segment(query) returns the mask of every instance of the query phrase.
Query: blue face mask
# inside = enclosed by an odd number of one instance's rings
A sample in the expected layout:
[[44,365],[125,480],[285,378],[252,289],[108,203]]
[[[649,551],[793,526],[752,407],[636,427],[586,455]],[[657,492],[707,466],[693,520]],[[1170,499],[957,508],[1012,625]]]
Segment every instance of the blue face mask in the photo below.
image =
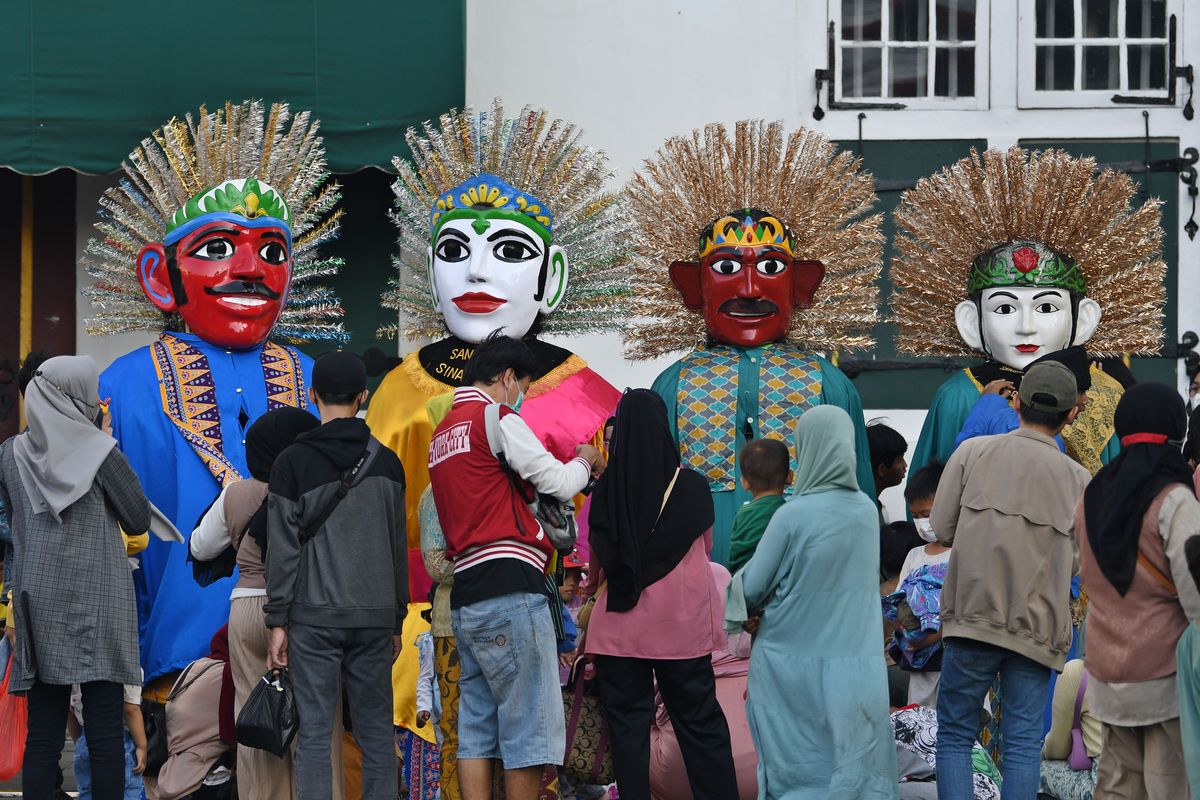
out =
[[[525,393],[520,389],[520,385],[518,383],[518,393],[515,402],[511,403],[505,403],[515,412],[519,413],[523,404],[525,397]],[[506,392],[506,399],[507,397],[507,390]]]

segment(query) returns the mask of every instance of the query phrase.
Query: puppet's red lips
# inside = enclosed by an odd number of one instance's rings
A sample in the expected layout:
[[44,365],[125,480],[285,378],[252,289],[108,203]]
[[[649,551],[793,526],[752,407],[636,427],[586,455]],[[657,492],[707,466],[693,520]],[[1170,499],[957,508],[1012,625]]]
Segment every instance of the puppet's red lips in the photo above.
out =
[[503,305],[508,301],[484,293],[476,292],[470,292],[453,298],[453,303],[463,311],[467,313],[482,314],[490,313]]
[[1041,349],[1041,345],[1029,344],[1023,344],[1021,345],[1016,345],[1015,349],[1024,354],[1031,354],[1036,352]]
[[755,319],[773,316],[779,312],[779,308],[774,302],[764,299],[751,299],[740,298],[726,301],[719,308],[719,312],[724,315],[739,319]]

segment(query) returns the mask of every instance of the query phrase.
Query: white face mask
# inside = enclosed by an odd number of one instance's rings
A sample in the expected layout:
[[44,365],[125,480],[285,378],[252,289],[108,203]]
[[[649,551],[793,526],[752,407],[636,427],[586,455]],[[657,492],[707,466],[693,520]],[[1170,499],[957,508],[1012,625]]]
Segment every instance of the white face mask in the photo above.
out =
[[914,525],[920,537],[927,543],[934,543],[937,539],[935,533],[928,518],[918,518],[913,520]]

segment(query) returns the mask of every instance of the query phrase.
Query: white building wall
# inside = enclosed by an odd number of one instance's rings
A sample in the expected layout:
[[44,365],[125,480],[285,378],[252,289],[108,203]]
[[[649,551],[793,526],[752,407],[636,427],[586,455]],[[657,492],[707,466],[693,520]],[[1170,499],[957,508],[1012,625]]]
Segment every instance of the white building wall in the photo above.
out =
[[[607,150],[617,174],[615,186],[628,178],[668,137],[714,121],[730,122],[749,117],[784,120],[789,126],[809,126],[845,142],[859,136],[858,111],[829,111],[825,90],[819,100],[827,115],[818,122],[811,113],[818,101],[813,70],[826,66],[829,6],[841,0],[541,0],[467,0],[466,101],[480,109],[499,95],[511,109],[533,103],[582,126],[587,144]],[[988,10],[990,62],[987,105],[983,110],[865,110],[863,140],[986,139],[992,147],[1006,147],[1023,138],[1143,139],[1142,106],[1112,106],[1095,109],[1018,109],[1018,0],[991,0]],[[671,359],[639,364],[624,361],[618,337],[606,336],[572,341],[571,346],[617,386],[647,386]],[[1179,231],[1178,330],[1200,330],[1200,303],[1190,302],[1200,286],[1200,244]],[[1200,144],[1200,120],[1187,122],[1178,107],[1149,107],[1151,137],[1180,140],[1180,148]],[[1180,18],[1179,64],[1200,51],[1200,9],[1192,7]],[[868,410],[867,417],[887,416],[914,443],[924,415],[919,411]],[[1192,202],[1180,184],[1180,226],[1186,220]],[[1181,80],[1177,85],[1180,107],[1188,91]],[[889,509],[896,515],[902,506],[890,497]]]

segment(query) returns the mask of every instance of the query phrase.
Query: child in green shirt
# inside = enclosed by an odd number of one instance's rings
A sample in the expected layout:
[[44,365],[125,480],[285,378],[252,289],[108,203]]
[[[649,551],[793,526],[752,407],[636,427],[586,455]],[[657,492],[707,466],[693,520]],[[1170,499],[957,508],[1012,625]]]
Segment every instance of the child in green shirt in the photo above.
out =
[[729,570],[734,574],[751,559],[772,517],[785,501],[783,492],[792,479],[788,448],[783,442],[772,439],[754,439],[743,446],[739,454],[742,487],[752,493],[752,500],[737,511],[732,525]]

